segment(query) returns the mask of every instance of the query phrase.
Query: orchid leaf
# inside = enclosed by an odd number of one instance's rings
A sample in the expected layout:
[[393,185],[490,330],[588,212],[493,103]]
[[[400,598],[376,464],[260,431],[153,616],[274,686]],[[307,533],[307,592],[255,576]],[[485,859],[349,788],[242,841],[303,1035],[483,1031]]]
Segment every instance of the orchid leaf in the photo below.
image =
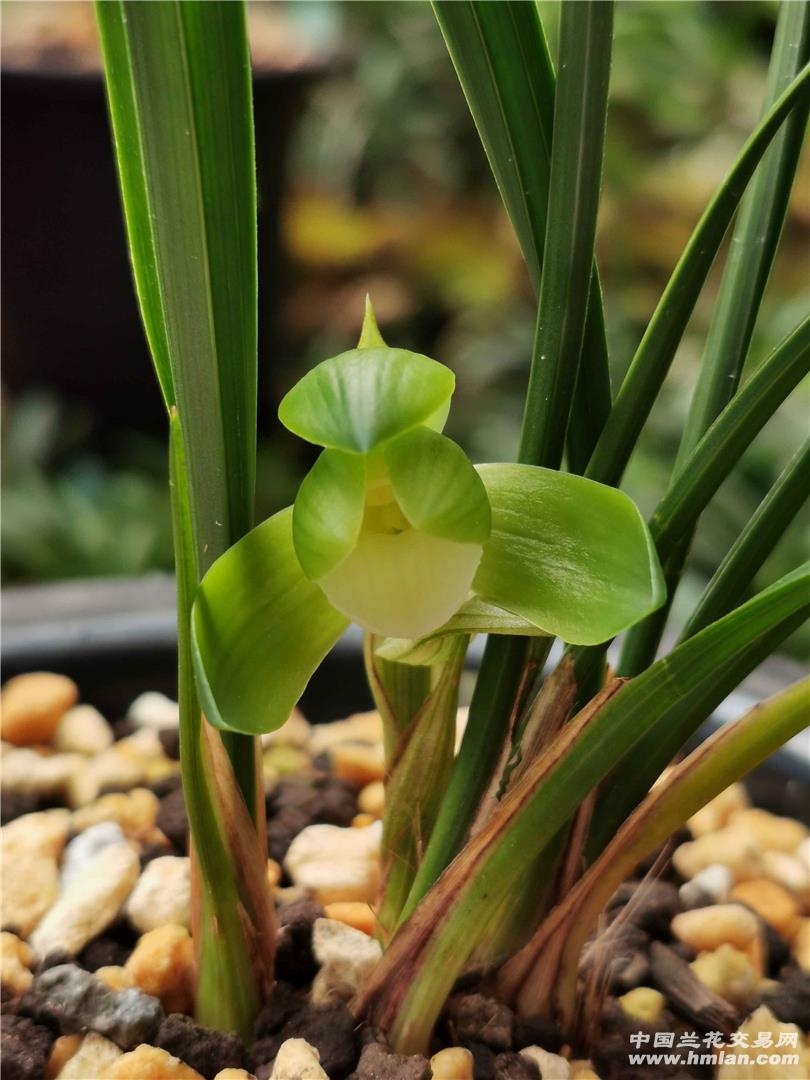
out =
[[278,512],[248,534],[215,562],[203,579],[194,604],[192,619],[192,646],[198,690],[205,715],[211,724],[221,729],[256,734],[275,730],[286,720],[316,668],[347,626],[347,620],[331,606],[319,588],[305,577],[295,553],[292,528],[292,507]]
[[647,528],[635,504],[623,493],[575,475],[525,465],[491,464],[478,467],[492,506],[492,531],[472,587],[478,596],[528,620],[543,630],[572,644],[597,644],[624,630],[664,602],[661,569]]
[[306,576],[313,581],[319,580],[343,560],[355,546],[363,520],[366,478],[366,460],[364,456],[327,448],[320,456],[301,484],[294,504],[292,526],[295,551]]
[[310,371],[285,395],[279,407],[279,420],[293,433],[312,443],[355,453],[366,453],[381,443],[426,421],[448,403],[454,389],[455,377],[450,369],[426,356],[401,349],[375,347],[352,350],[320,363]]
[[479,475],[460,447],[447,437],[426,427],[418,427],[390,441],[384,448],[384,460],[389,472],[393,493],[402,511],[412,526],[435,536],[463,543],[484,543],[490,534],[491,518],[488,496]]

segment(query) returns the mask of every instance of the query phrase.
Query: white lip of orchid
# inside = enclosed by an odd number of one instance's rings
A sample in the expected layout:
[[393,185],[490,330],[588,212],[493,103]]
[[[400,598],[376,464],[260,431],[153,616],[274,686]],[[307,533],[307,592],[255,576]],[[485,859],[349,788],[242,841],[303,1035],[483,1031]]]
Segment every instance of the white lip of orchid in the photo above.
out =
[[412,526],[394,497],[390,483],[380,483],[367,491],[363,523],[354,549],[318,583],[330,602],[344,614],[365,629],[383,636],[409,639],[421,637],[445,623],[466,599],[483,552],[482,545],[460,543],[433,536]]

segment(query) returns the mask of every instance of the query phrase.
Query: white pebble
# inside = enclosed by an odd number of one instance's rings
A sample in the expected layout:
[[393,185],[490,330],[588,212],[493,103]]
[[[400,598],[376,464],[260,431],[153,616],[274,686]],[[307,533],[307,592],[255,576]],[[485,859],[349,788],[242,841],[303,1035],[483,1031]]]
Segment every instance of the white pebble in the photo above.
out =
[[727,899],[733,883],[733,875],[727,866],[718,863],[706,867],[679,888],[679,894],[683,907],[687,909],[704,905],[707,897],[716,903],[724,903]]
[[140,867],[137,855],[128,842],[104,849],[53,905],[31,935],[30,945],[41,960],[57,951],[73,957],[85,944],[113,922],[138,879]]
[[191,925],[190,908],[190,860],[186,857],[164,856],[152,860],[147,864],[137,883],[127,904],[127,916],[134,927],[142,933],[167,924],[178,924],[190,929]]
[[162,693],[154,692],[145,692],[136,698],[131,704],[127,713],[127,717],[135,726],[158,729],[170,729],[179,727],[179,708],[177,703]]
[[88,765],[86,756],[74,753],[62,753],[50,755],[43,755],[26,748],[5,749],[2,758],[2,771],[0,781],[3,790],[9,792],[23,792],[33,795],[63,798],[76,778]]
[[319,918],[313,923],[312,948],[316,959],[321,966],[313,982],[311,994],[312,1004],[318,1006],[351,1000],[362,987],[383,953],[380,944],[365,933],[333,919]]
[[93,826],[78,834],[65,848],[60,880],[60,889],[64,892],[86,869],[104,849],[125,842],[125,837],[119,825],[113,822],[103,822]]
[[379,851],[382,829],[382,822],[375,822],[365,828],[346,828],[324,824],[311,825],[302,830],[290,845],[284,864],[294,883],[311,891],[322,905],[342,900],[359,900],[371,903],[375,898],[379,881]]
[[330,1080],[320,1064],[320,1056],[318,1050],[303,1039],[297,1038],[291,1038],[282,1043],[276,1056],[270,1080]]
[[571,1067],[569,1062],[559,1055],[547,1051],[537,1046],[531,1046],[519,1051],[520,1055],[535,1063],[539,1070],[542,1080],[569,1080],[571,1073]]

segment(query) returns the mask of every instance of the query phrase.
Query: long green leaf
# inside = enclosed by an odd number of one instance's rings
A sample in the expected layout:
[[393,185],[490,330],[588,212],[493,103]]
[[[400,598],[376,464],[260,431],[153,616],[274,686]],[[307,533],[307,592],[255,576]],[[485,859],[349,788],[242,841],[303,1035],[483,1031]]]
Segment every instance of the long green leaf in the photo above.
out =
[[136,0],[105,0],[97,4],[110,108],[124,208],[142,314],[164,396],[177,407],[185,437],[195,536],[201,572],[252,524],[255,453],[256,379],[256,207],[249,58],[243,4],[225,2],[141,3]]
[[548,210],[534,347],[519,450],[520,462],[556,468],[562,459],[584,337],[600,186],[605,131],[612,34],[613,6],[608,0],[584,0],[562,6],[559,71],[555,99]]
[[612,894],[634,869],[707,802],[759,764],[806,726],[810,699],[810,680],[805,679],[765,702],[757,705],[735,723],[727,724],[670,771],[662,783],[658,783],[613,836],[604,851],[544,921],[529,942],[501,973],[499,989],[518,1004],[518,1009],[543,1007],[550,994],[562,1023],[570,1029],[576,1008],[578,963],[581,950]]
[[[438,2],[434,8],[534,282],[546,296],[539,303],[552,320],[547,333],[538,323],[519,457],[527,465],[558,464],[575,390],[580,413],[578,428],[591,441],[599,430],[610,400],[600,287],[595,269],[589,279],[597,203],[610,51],[611,4],[567,5],[566,49],[572,59],[555,109],[573,126],[564,129],[558,141],[553,181],[551,160],[554,80],[545,40],[534,3]],[[419,896],[455,854],[490,778],[515,702],[528,651],[525,638],[491,637],[486,646],[469,713],[468,725],[446,795],[411,896]],[[545,246],[554,267],[545,285],[540,284],[540,254]],[[589,351],[577,385],[585,314],[588,309],[584,339]],[[586,33],[590,62],[586,64],[578,32]],[[575,206],[570,185],[585,200]],[[587,456],[579,435],[579,464]],[[584,86],[588,92],[577,106],[577,92]],[[546,238],[547,219],[554,228]]]
[[688,717],[693,728],[721,701],[727,691],[726,680],[717,676],[734,658],[781,625],[809,612],[810,567],[787,577],[673,651],[647,671],[581,714],[565,728],[547,754],[536,760],[501,802],[484,828],[472,838],[461,856],[451,864],[419,909],[397,935],[374,974],[363,1002],[369,1020],[386,1025],[393,1045],[399,1052],[421,1050],[427,1043],[438,1012],[468,957],[491,930],[502,904],[508,901],[514,884],[516,851],[526,858],[543,851],[589,793],[648,733],[664,731]]
[[[499,190],[522,250],[535,291],[539,291],[550,187],[550,167],[554,112],[555,76],[536,4],[519,0],[500,0],[496,3],[473,0],[434,0],[434,10]],[[601,291],[595,265],[590,287],[585,337],[570,426],[569,465],[573,471],[582,472],[610,409],[611,393]]]
[[618,484],[668,371],[709,271],[745,189],[764,153],[793,109],[804,109],[810,100],[810,65],[806,65],[763,118],[747,141],[735,163],[701,217],[662,295],[629,368],[586,471],[587,476],[605,483]]
[[681,633],[681,640],[685,640],[733,608],[745,594],[755,576],[808,498],[808,478],[810,474],[810,438],[793,457],[750,519],[722,561],[703,593]]
[[[808,105],[796,108],[773,140],[742,199],[704,349],[704,355],[673,470],[673,479],[680,473],[697,442],[736,392],[786,213],[807,120]],[[762,110],[766,112],[807,61],[810,50],[810,5],[803,1],[781,5]],[[664,561],[669,602],[633,630],[624,646],[623,661],[630,672],[642,670],[655,656],[691,545],[691,536],[685,536]]]
[[[256,978],[256,940],[249,931],[249,920],[240,914],[240,868],[223,834],[210,771],[200,750],[202,734],[200,707],[195,688],[190,635],[190,615],[198,577],[182,432],[178,415],[173,409],[170,418],[170,469],[177,586],[178,629],[178,697],[180,713],[180,750],[184,797],[196,859],[205,883],[216,883],[216,889],[205,889],[196,927],[198,981],[195,995],[196,1015],[201,1023],[249,1034],[261,1002],[261,981]],[[262,947],[272,950],[273,942],[265,942]]]
[[[679,448],[675,472],[683,466],[694,447],[734,393],[739,382],[762,299],[778,245],[806,127],[808,105],[796,109],[773,140],[742,200],[704,349],[704,355]],[[770,108],[808,60],[810,51],[810,4],[801,0],[781,4],[769,69],[763,112]]]
[[[782,617],[763,629],[759,636],[750,641],[741,643],[736,653],[715,666],[715,686],[707,688],[708,699],[687,699],[682,710],[673,712],[666,724],[647,734],[638,744],[632,757],[622,763],[598,797],[587,852],[590,857],[596,857],[627,816],[640,801],[715,705],[736,688],[742,680],[762,662],[795,630],[805,621],[810,613],[810,575],[805,567],[782,579],[769,589],[688,640],[679,649],[700,638],[716,626],[734,624],[729,622],[738,612],[749,610],[751,604],[760,597],[768,596],[780,603],[783,598],[785,585],[790,589],[799,581],[799,603],[788,607]],[[704,700],[714,702],[705,708]],[[781,598],[778,592],[781,587],[784,591]]]
[[723,480],[727,477],[743,452],[791,391],[810,370],[810,315],[774,351],[758,368],[700,440],[651,518],[650,529],[661,557],[666,558],[674,542],[689,532]]

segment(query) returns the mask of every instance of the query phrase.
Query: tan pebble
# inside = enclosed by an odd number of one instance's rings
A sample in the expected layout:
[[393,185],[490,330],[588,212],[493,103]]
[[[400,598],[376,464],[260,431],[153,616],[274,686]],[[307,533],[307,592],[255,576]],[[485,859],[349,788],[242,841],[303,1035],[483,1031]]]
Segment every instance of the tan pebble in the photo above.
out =
[[310,897],[310,891],[303,887],[294,885],[292,886],[281,886],[275,889],[274,894],[274,900],[279,904],[287,904],[296,902]]
[[537,1066],[543,1080],[570,1080],[571,1074],[571,1065],[566,1059],[559,1055],[551,1053],[537,1046],[531,1046],[519,1051],[520,1055],[534,1062]]
[[679,874],[686,879],[691,879],[707,867],[717,864],[725,865],[730,869],[736,882],[762,876],[762,861],[760,848],[750,834],[733,825],[717,832],[704,835],[693,841],[680,844],[673,853],[672,862]]
[[57,1075],[59,1080],[109,1080],[111,1067],[122,1057],[122,1051],[111,1041],[94,1032],[90,1032],[81,1039],[81,1044],[62,1067]]
[[54,733],[52,742],[55,749],[59,751],[80,753],[86,755],[92,755],[102,752],[113,743],[113,733],[108,723],[98,710],[91,705],[83,704],[69,709],[60,719]]
[[385,795],[384,783],[381,781],[375,781],[365,786],[359,793],[357,799],[358,809],[363,813],[378,818],[382,817],[384,811]]
[[137,854],[127,842],[105,847],[69,886],[50,909],[31,935],[30,942],[35,953],[41,958],[58,951],[70,957],[76,955],[85,944],[113,922],[133,888],[139,876],[140,866]]
[[723,944],[730,944],[743,950],[758,936],[759,928],[756,916],[751,911],[739,904],[724,904],[695,909],[677,914],[671,921],[671,931],[676,938],[687,943],[698,952],[711,951]]
[[33,978],[30,968],[33,959],[31,951],[27,944],[14,934],[5,931],[0,934],[0,977],[4,986],[8,987],[15,995],[23,994],[29,987]]
[[796,961],[805,972],[810,972],[810,918],[806,918],[801,919],[792,943],[792,952]]
[[98,968],[95,972],[95,977],[101,981],[108,989],[115,991],[120,991],[132,988],[136,985],[132,973],[124,967],[116,965],[109,965]]
[[321,824],[306,827],[294,838],[285,858],[284,865],[294,883],[309,890],[321,904],[344,900],[355,900],[371,902],[375,899],[379,882],[379,849],[381,837],[381,821],[366,828],[358,829]]
[[571,1067],[570,1080],[600,1080],[590,1061],[581,1059],[575,1059],[570,1062]]
[[105,1080],[204,1080],[198,1072],[164,1050],[146,1044],[142,1044],[134,1050],[119,1057],[110,1070]]
[[694,973],[703,985],[738,1008],[743,1008],[757,990],[761,980],[761,974],[747,954],[725,943],[712,952],[702,952],[690,965]]
[[283,874],[282,868],[278,862],[271,858],[267,858],[266,877],[269,888],[273,890],[278,886],[282,878]]
[[375,781],[381,781],[385,775],[385,762],[382,744],[368,745],[357,743],[338,743],[329,750],[333,773],[336,777],[358,788],[362,788]]
[[53,1044],[46,1069],[46,1080],[54,1080],[67,1063],[78,1051],[82,1042],[82,1036],[78,1034],[60,1035]]
[[74,808],[83,807],[97,799],[108,788],[119,788],[127,790],[140,784],[144,778],[144,764],[120,750],[116,743],[112,747],[90,759],[79,772],[73,774],[68,784],[67,795],[69,805]]
[[187,928],[177,925],[166,925],[150,931],[141,937],[125,965],[126,969],[132,976],[137,987],[147,993],[160,999],[166,1012],[189,1012],[193,1004],[194,960],[192,941]]
[[640,986],[619,997],[618,1000],[624,1012],[627,1016],[643,1023],[654,1024],[660,1019],[665,1003],[665,998],[660,992],[650,987]]
[[3,888],[0,892],[0,922],[4,928],[13,929],[26,938],[57,899],[59,886],[59,872],[56,860],[64,848],[70,826],[70,812],[61,808],[21,816],[0,830],[1,861],[3,873]]
[[1,831],[4,864],[21,850],[46,856],[56,859],[61,855],[71,828],[71,813],[64,809],[53,809],[24,815],[4,826]]
[[365,828],[373,824],[378,819],[369,814],[361,813],[354,816],[351,823],[353,828]]
[[787,817],[781,817],[764,810],[756,808],[750,808],[733,813],[730,823],[750,835],[762,850],[780,851],[791,854],[808,835],[808,829],[799,822]]
[[146,765],[151,762],[165,759],[165,752],[158,731],[153,729],[143,728],[117,741],[116,750],[122,755],[142,765]]
[[142,840],[154,827],[159,809],[159,800],[153,792],[145,788],[136,788],[126,793],[115,792],[102,796],[90,804],[74,812],[72,822],[74,831],[81,832],[94,825],[104,822],[116,822],[125,834],[134,839]]
[[375,915],[369,904],[355,901],[337,901],[325,906],[324,913],[327,918],[337,921],[369,935],[373,935],[376,931],[377,923]]
[[237,1068],[227,1068],[217,1073],[213,1080],[256,1080],[254,1074],[250,1073],[243,1069]]
[[729,899],[743,903],[754,910],[788,940],[792,938],[798,928],[801,912],[796,898],[784,887],[768,879],[754,879],[737,884],[732,890]]
[[760,932],[749,944],[743,951],[748,958],[760,977],[764,976],[767,964],[766,963],[767,958],[766,949],[762,934]]
[[461,1047],[449,1047],[438,1052],[430,1058],[430,1066],[433,1080],[473,1080],[474,1059],[470,1051]]
[[312,729],[309,747],[312,754],[316,755],[327,750],[340,743],[347,742],[382,744],[383,734],[382,722],[379,714],[375,709],[367,712],[354,714],[344,720],[315,725]]
[[688,819],[687,824],[694,837],[716,832],[727,824],[731,815],[735,812],[749,807],[750,801],[746,790],[743,784],[738,782],[733,784],[721,792],[694,815]]
[[179,763],[167,758],[150,761],[145,763],[144,768],[144,781],[148,784],[155,784],[179,773],[180,769]]
[[806,907],[810,908],[810,864],[796,856],[776,851],[766,851],[762,853],[763,869],[765,876],[783,886],[796,896]]
[[[766,1006],[760,1006],[745,1021],[738,1030],[741,1047],[749,1046],[748,1050],[726,1046],[723,1060],[715,1067],[715,1080],[806,1080],[810,1075],[810,1053],[800,1029],[794,1024],[783,1023],[777,1020]],[[763,1035],[769,1048],[764,1050],[750,1049]],[[751,1061],[760,1055],[766,1058],[765,1062]],[[797,1061],[789,1064],[787,1056],[795,1055]],[[782,1035],[786,1039],[781,1048],[777,1048]]]
[[307,749],[312,731],[310,725],[301,712],[296,708],[282,726],[276,730],[262,735],[261,742],[263,747],[279,744],[291,746],[301,749]]
[[320,1056],[318,1050],[303,1039],[297,1038],[291,1038],[282,1043],[275,1058],[270,1080],[330,1080],[320,1064]]
[[44,672],[35,672],[17,676],[7,681],[0,694],[0,728],[3,740],[18,746],[27,746],[47,743],[51,740],[59,720],[78,700],[78,688],[72,680],[63,675]]

